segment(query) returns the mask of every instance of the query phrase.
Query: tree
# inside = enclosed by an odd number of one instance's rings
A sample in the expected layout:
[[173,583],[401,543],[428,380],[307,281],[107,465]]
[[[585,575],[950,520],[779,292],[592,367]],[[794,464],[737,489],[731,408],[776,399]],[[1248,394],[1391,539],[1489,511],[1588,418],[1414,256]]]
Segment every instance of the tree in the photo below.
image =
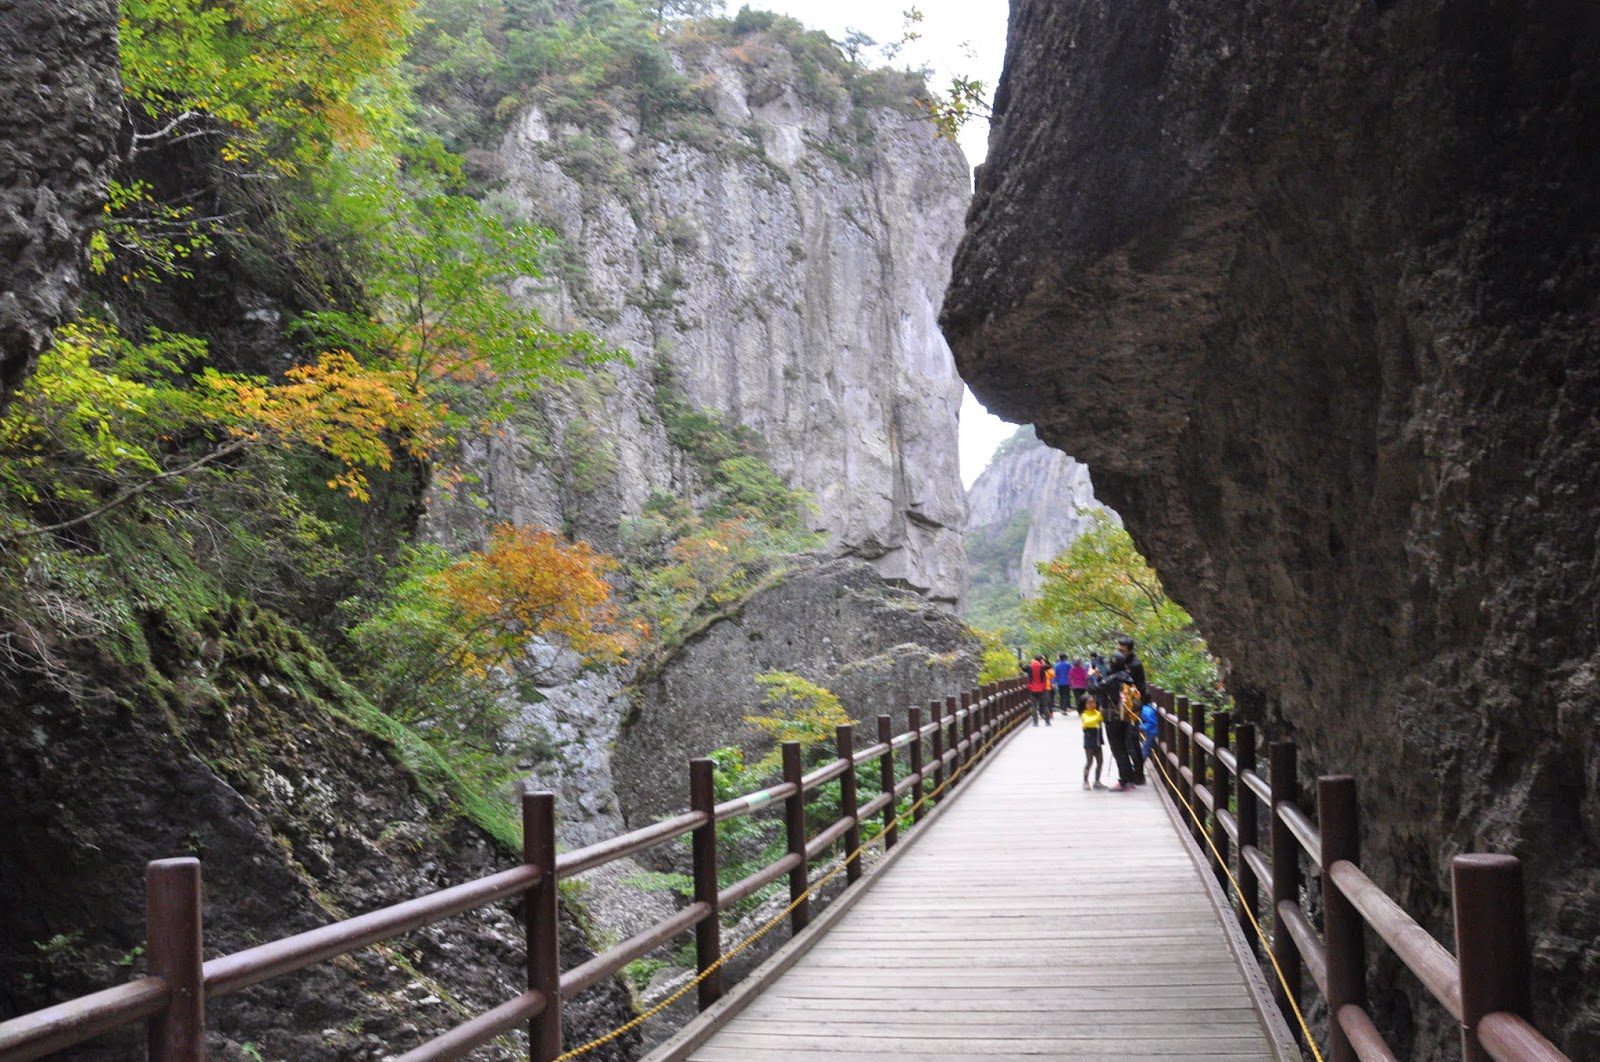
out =
[[1135,639],[1151,678],[1179,692],[1210,695],[1218,675],[1215,663],[1187,612],[1168,596],[1157,575],[1138,552],[1126,530],[1103,512],[1093,514],[1091,525],[1064,553],[1038,568],[1044,579],[1038,596],[1024,604],[1034,644],[1080,656],[1109,646],[1118,634],[1126,633]]
[[538,641],[576,653],[587,663],[616,663],[634,646],[639,632],[620,619],[606,577],[616,562],[582,542],[568,543],[546,529],[503,524],[493,530],[484,549],[453,558],[437,547],[414,547],[391,590],[365,615],[357,617],[347,633],[366,671],[376,679],[375,700],[400,719],[458,732],[492,743],[498,734],[497,691],[486,679],[496,670],[508,670],[525,660],[528,649]]
[[853,723],[835,693],[792,672],[774,671],[758,675],[756,681],[764,690],[761,714],[746,716],[744,720],[773,741],[773,746],[754,767],[759,777],[765,777],[781,766],[781,744],[791,741],[798,742],[804,752],[809,753],[835,738],[837,727]]
[[302,319],[314,349],[356,350],[365,363],[400,376],[413,395],[434,395],[447,436],[488,430],[525,402],[543,383],[618,355],[586,332],[562,333],[547,326],[536,309],[508,293],[511,284],[538,279],[550,236],[544,229],[502,221],[460,190],[459,162],[434,141],[413,146],[404,168],[395,157],[376,151],[345,155],[327,176],[325,224],[352,236],[352,255],[361,263],[367,306],[366,312],[337,309],[310,313]]
[[868,50],[877,46],[877,41],[862,31],[854,29],[848,29],[844,39],[838,43],[840,48],[852,66],[860,67],[863,54]]

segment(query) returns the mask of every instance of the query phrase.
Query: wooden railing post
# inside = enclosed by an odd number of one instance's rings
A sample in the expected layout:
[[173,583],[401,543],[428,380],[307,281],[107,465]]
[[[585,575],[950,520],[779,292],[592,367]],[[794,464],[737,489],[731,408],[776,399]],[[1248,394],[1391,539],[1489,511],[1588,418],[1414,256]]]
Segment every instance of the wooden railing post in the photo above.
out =
[[1246,772],[1256,772],[1257,765],[1255,725],[1242,721],[1236,728],[1235,745],[1239,779],[1237,795],[1238,852],[1236,862],[1236,870],[1240,894],[1240,923],[1252,952],[1259,955],[1259,940],[1251,925],[1259,913],[1259,883],[1244,853],[1250,847],[1259,848],[1258,799],[1253,791],[1243,780]]
[[963,690],[960,695],[961,707],[963,712],[962,731],[966,748],[960,759],[963,765],[970,765],[973,759],[975,751],[974,735],[975,731],[974,722],[974,716],[975,712],[970,691]]
[[717,858],[717,829],[715,816],[714,761],[708,758],[697,758],[690,761],[690,810],[706,815],[705,822],[691,833],[694,902],[709,905],[709,913],[695,925],[697,974],[711,973],[698,982],[698,1008],[703,1011],[719,999],[723,992],[721,969],[711,970],[721,959]]
[[932,791],[938,794],[931,799],[936,804],[943,801],[942,788],[945,776],[945,772],[943,760],[944,744],[942,705],[938,700],[931,700],[929,706],[930,721],[933,725],[931,736],[931,754],[933,761]]
[[957,697],[951,696],[946,698],[946,714],[948,721],[947,750],[952,754],[951,763],[951,780],[953,784],[957,776],[957,772],[962,762],[959,753],[959,737],[960,731],[958,718],[959,704]]
[[1206,810],[1198,795],[1200,791],[1207,788],[1207,756],[1199,738],[1205,733],[1205,707],[1195,702],[1190,707],[1193,735],[1190,743],[1193,804],[1195,812],[1194,836],[1203,851],[1206,846]]
[[850,824],[843,838],[844,849],[849,857],[845,863],[847,882],[852,883],[860,879],[862,872],[860,856],[857,850],[860,846],[860,823],[858,810],[856,770],[853,761],[853,726],[849,724],[837,726],[836,733],[837,756],[846,762],[846,768],[840,777],[840,808],[841,818],[850,820]]
[[793,786],[795,791],[785,799],[785,824],[787,853],[798,856],[798,863],[789,871],[790,914],[791,934],[798,934],[809,923],[808,868],[806,857],[807,829],[805,803],[805,795],[802,790],[803,764],[801,744],[795,740],[782,743],[782,766],[784,782]]
[[925,814],[922,802],[923,787],[922,774],[924,769],[923,752],[923,737],[920,732],[923,724],[921,709],[915,705],[907,708],[908,731],[912,736],[909,746],[909,765],[913,778],[910,794],[913,809],[912,814],[912,824],[921,822]]
[[1360,914],[1330,877],[1329,868],[1342,859],[1359,865],[1359,829],[1355,781],[1351,776],[1325,776],[1318,779],[1318,818],[1322,857],[1323,932],[1327,959],[1327,997],[1330,1056],[1333,1062],[1354,1062],[1357,1056],[1337,1016],[1344,1005],[1362,1006],[1366,1003],[1364,925]]
[[1231,716],[1226,712],[1219,712],[1214,717],[1214,738],[1218,755],[1212,765],[1212,792],[1214,799],[1214,813],[1212,819],[1212,840],[1215,850],[1212,857],[1214,871],[1219,880],[1225,879],[1229,861],[1230,838],[1224,824],[1224,813],[1229,810],[1231,791],[1231,775],[1222,762],[1220,752],[1230,746],[1231,726]]
[[1470,854],[1455,857],[1452,862],[1455,931],[1462,1010],[1461,1037],[1463,1057],[1468,1062],[1486,1062],[1490,1057],[1477,1037],[1478,1022],[1487,1014],[1503,1011],[1531,1020],[1531,961],[1522,873],[1519,859],[1508,855]]
[[202,927],[201,864],[197,858],[184,857],[152,861],[146,867],[147,959],[149,976],[163,978],[172,989],[166,1008],[149,1020],[147,1032],[148,1055],[151,1062],[198,1062],[206,1057]]
[[1180,723],[1176,728],[1176,750],[1178,757],[1179,767],[1174,773],[1174,784],[1182,788],[1189,788],[1190,804],[1194,803],[1192,787],[1188,787],[1184,781],[1181,768],[1189,765],[1191,761],[1190,749],[1191,737],[1184,732],[1182,725],[1190,722],[1189,703],[1186,697],[1176,697],[1176,714]]
[[879,758],[880,792],[888,796],[888,801],[882,810],[884,845],[885,851],[891,849],[898,841],[898,819],[895,799],[893,795],[895,784],[895,752],[893,742],[892,716],[881,713],[877,718],[878,742],[886,746]]
[[558,892],[556,869],[554,794],[549,792],[530,792],[525,789],[522,796],[523,861],[540,869],[539,879],[524,897],[524,923],[528,988],[541,994],[545,1003],[540,1013],[531,1020],[529,1028],[529,1057],[534,1062],[550,1062],[562,1053],[562,1004],[559,985],[560,971]]
[[1300,871],[1298,843],[1277,809],[1296,802],[1298,794],[1296,745],[1291,741],[1284,740],[1273,743],[1270,749],[1269,776],[1272,806],[1269,810],[1269,833],[1271,846],[1273,923],[1272,944],[1273,956],[1284,980],[1273,987],[1280,1011],[1289,1014],[1291,997],[1297,1005],[1302,989],[1302,970],[1298,950],[1290,936],[1281,912],[1284,904],[1299,905]]

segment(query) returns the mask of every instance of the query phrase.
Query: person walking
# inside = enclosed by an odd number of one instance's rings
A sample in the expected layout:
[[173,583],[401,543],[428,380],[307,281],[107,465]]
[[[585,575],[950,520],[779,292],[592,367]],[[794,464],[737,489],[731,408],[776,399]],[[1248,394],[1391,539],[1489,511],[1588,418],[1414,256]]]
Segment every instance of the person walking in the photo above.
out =
[[1052,725],[1047,715],[1050,690],[1050,666],[1042,654],[1036,653],[1032,660],[1022,667],[1022,671],[1027,680],[1027,689],[1030,695],[1034,711],[1033,726],[1037,726],[1042,718],[1048,725]]
[[[1093,698],[1089,696],[1079,708],[1085,754],[1085,762],[1083,778],[1083,790],[1106,788],[1101,781],[1104,766],[1103,749],[1102,715]],[[1090,776],[1091,766],[1094,773],[1092,788]]]
[[1125,635],[1118,639],[1118,651],[1113,658],[1113,666],[1126,673],[1129,680],[1122,691],[1123,716],[1129,722],[1124,734],[1128,749],[1128,757],[1135,785],[1146,785],[1145,761],[1142,751],[1142,706],[1149,701],[1144,666],[1135,649],[1134,639]]
[[1071,666],[1067,659],[1066,654],[1058,654],[1058,659],[1053,668],[1053,683],[1057,699],[1057,705],[1060,711],[1064,714],[1074,707],[1070,682]]
[[1068,674],[1068,684],[1074,708],[1081,712],[1086,694],[1088,670],[1081,659],[1075,658],[1071,663]]
[[1118,774],[1118,791],[1128,791],[1134,789],[1137,783],[1138,769],[1132,760],[1137,756],[1138,738],[1136,724],[1132,724],[1122,705],[1124,688],[1133,685],[1133,679],[1128,669],[1128,660],[1125,654],[1119,651],[1105,665],[1107,669],[1102,678],[1096,701],[1104,706],[1102,710],[1106,737]]

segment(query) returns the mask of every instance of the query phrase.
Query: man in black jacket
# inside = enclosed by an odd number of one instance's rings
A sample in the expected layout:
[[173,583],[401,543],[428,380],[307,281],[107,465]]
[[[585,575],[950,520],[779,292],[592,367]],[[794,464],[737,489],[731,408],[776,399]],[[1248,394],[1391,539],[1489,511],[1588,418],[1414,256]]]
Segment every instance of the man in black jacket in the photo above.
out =
[[1145,674],[1143,664],[1135,652],[1133,638],[1125,636],[1118,639],[1118,650],[1107,663],[1108,672],[1103,681],[1106,708],[1103,712],[1106,737],[1118,770],[1120,789],[1127,790],[1145,782],[1142,759],[1138,752],[1140,734],[1137,722],[1129,720],[1122,708],[1123,687],[1132,686],[1138,693],[1140,704],[1145,700]]

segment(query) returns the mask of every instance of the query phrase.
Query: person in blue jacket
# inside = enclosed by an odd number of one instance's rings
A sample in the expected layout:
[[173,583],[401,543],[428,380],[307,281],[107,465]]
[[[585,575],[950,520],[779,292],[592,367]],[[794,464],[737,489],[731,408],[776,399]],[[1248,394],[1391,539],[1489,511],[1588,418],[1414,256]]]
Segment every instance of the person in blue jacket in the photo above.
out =
[[1141,748],[1141,761],[1148,759],[1157,740],[1159,729],[1158,722],[1159,718],[1157,707],[1153,703],[1147,702],[1142,705],[1140,713],[1140,730],[1143,736]]
[[1070,685],[1071,665],[1063,652],[1053,666],[1054,672],[1054,684],[1059,710],[1064,716],[1073,706],[1073,691]]

